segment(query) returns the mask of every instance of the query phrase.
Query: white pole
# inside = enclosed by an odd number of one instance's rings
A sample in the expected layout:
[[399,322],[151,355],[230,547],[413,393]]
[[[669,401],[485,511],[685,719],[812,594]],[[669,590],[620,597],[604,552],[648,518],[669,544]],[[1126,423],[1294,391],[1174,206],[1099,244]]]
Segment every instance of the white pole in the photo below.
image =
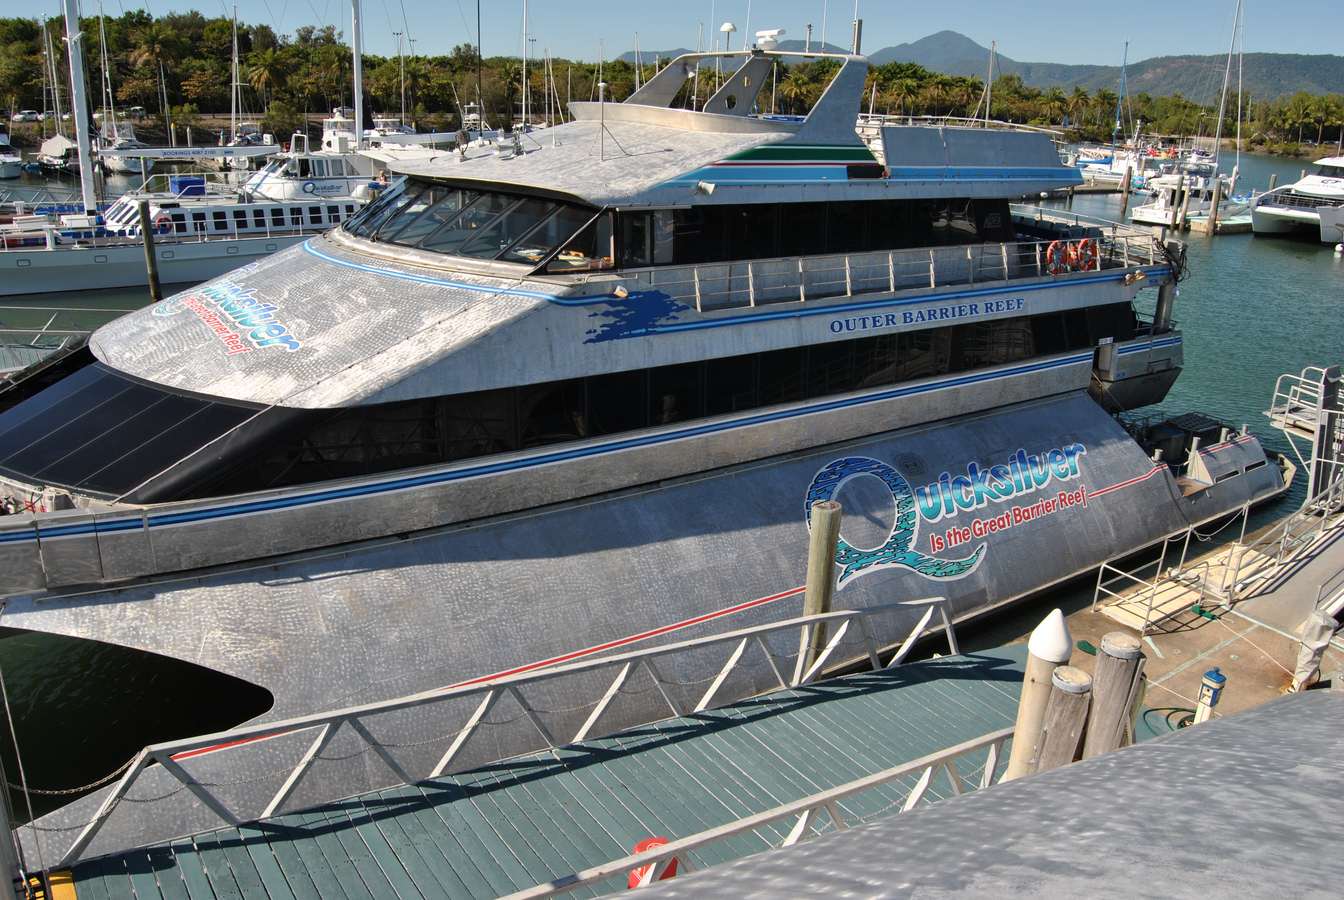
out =
[[232,33],[231,89],[230,138],[231,142],[236,141],[238,128],[239,71],[236,4],[233,8]]
[[823,52],[827,52],[826,42],[829,0],[824,0],[823,7],[822,25],[821,42],[822,46],[821,48]]
[[1036,755],[1047,704],[1052,690],[1051,679],[1055,669],[1068,662],[1072,649],[1071,638],[1061,611],[1055,608],[1033,631],[1028,642],[1028,653],[1009,762],[1002,780],[1011,780],[1033,772]]
[[80,14],[78,0],[61,0],[66,23],[67,42],[72,94],[72,103],[75,125],[82,198],[86,214],[95,215],[97,210],[94,188],[89,118],[85,90],[85,71],[82,50],[84,36],[79,25]]
[[352,42],[354,91],[353,92],[355,128],[356,136],[356,149],[362,146],[364,137],[362,99],[363,89],[362,64],[362,25],[360,17],[360,0],[352,0]]
[[528,70],[528,5],[527,0],[523,0],[522,6],[523,24],[522,77],[522,128],[526,131],[528,119],[528,95],[529,95],[527,74]]

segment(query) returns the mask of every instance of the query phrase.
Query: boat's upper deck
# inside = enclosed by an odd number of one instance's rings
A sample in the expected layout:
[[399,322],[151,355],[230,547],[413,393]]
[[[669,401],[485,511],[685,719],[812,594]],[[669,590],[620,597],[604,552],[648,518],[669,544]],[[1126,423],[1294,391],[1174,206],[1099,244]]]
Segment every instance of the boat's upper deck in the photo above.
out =
[[[393,165],[395,171],[431,179],[556,195],[597,207],[625,208],[935,197],[1016,198],[1079,183],[1078,171],[1062,164],[1048,132],[956,126],[864,126],[864,141],[857,129],[868,61],[860,56],[808,55],[757,50],[728,55],[742,63],[700,110],[677,107],[703,53],[680,56],[623,103],[589,102],[570,104],[575,121],[492,145],[466,147],[458,156]],[[773,64],[798,57],[839,63],[834,79],[806,116],[774,116],[755,113]]]

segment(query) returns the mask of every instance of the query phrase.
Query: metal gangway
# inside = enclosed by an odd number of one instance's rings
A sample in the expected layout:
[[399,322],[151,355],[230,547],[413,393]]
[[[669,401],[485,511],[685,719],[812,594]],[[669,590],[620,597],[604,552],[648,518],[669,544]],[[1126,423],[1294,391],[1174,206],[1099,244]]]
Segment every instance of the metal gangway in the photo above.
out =
[[1307,498],[1297,510],[1261,534],[1247,538],[1251,504],[1244,505],[1218,531],[1240,524],[1238,539],[1197,561],[1191,560],[1191,548],[1214,537],[1192,525],[1149,546],[1146,561],[1128,567],[1115,558],[1099,568],[1092,606],[1117,622],[1145,634],[1192,607],[1232,609],[1235,604],[1271,587],[1344,527],[1344,408],[1340,368],[1307,367],[1297,374],[1280,375],[1266,417],[1283,433],[1307,479]]
[[[61,867],[82,859],[219,828],[233,828],[354,795],[448,776],[528,753],[548,753],[646,723],[698,715],[751,696],[812,686],[826,671],[844,667],[882,671],[901,666],[923,634],[941,631],[954,658],[959,652],[947,598],[931,597],[805,616],[672,643],[478,679],[369,704],[282,720],[260,722],[213,734],[163,742],[142,748],[111,787],[59,811],[60,821],[43,821],[18,831],[26,848]],[[906,634],[898,644],[879,639],[882,634]],[[345,761],[365,757],[371,761],[352,770]]]

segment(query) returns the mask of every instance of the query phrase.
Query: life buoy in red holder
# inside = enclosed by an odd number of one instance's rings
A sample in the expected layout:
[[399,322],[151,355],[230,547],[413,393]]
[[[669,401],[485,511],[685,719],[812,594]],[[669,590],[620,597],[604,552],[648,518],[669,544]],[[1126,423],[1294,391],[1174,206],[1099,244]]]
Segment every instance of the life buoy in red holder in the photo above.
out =
[[1075,271],[1090,271],[1098,269],[1098,249],[1096,240],[1085,238],[1070,247],[1070,263]]
[[1064,241],[1057,240],[1050,243],[1045,252],[1045,261],[1046,271],[1051,275],[1058,275],[1071,271],[1069,264],[1069,245]]
[[[627,885],[630,890],[649,884],[656,864],[651,863],[631,869],[628,874]],[[639,854],[666,845],[671,842],[666,837],[657,836],[644,839],[635,844],[633,848],[633,854]],[[664,880],[674,877],[677,872],[677,862],[674,858],[669,863],[658,880]]]

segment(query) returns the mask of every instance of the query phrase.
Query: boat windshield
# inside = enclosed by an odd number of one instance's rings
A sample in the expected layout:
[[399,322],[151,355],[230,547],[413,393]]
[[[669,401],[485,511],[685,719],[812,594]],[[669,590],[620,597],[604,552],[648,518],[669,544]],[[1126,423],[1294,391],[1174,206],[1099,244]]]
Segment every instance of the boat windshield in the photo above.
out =
[[0,474],[34,485],[56,485],[95,495],[122,496],[176,464],[193,452],[256,415],[260,407],[173,392],[123,375],[95,361],[0,413]]
[[1339,166],[1329,165],[1324,165],[1319,167],[1318,171],[1316,172],[1317,176],[1334,179],[1344,179],[1344,165]]
[[565,245],[598,215],[596,208],[545,198],[504,192],[475,190],[412,178],[403,191],[385,197],[345,224],[347,232],[370,240],[463,257],[537,265],[559,247]]

